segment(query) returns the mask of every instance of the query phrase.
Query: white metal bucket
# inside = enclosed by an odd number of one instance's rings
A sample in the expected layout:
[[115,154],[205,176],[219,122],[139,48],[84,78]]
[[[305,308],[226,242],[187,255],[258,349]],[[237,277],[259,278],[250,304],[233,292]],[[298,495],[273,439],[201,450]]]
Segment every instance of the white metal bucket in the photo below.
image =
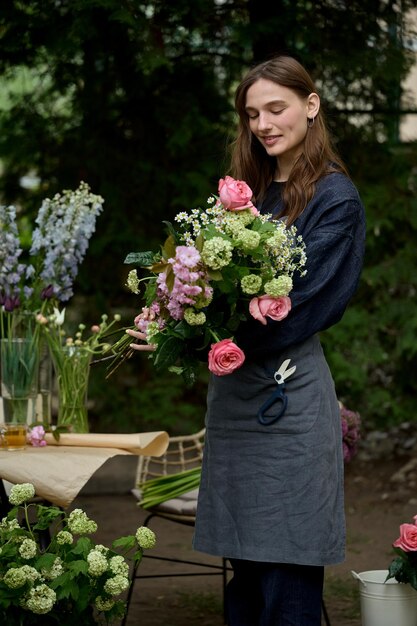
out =
[[352,575],[359,581],[360,601],[361,606],[362,626],[417,626],[417,592],[408,584],[398,583],[394,578],[385,582],[389,570],[372,570],[358,573],[352,571]]

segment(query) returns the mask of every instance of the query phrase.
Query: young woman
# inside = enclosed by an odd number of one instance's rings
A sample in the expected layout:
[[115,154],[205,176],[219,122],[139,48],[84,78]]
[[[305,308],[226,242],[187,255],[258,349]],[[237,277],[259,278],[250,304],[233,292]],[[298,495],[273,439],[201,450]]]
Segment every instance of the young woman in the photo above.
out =
[[[356,189],[329,142],[318,95],[308,72],[294,59],[282,55],[252,68],[237,88],[235,104],[239,117],[238,136],[233,146],[231,176],[244,181],[253,189],[256,208],[294,225],[306,244],[307,276],[294,279],[291,312],[285,320],[262,325],[255,319],[242,325],[235,340],[247,356],[243,366],[228,376],[211,376],[208,394],[205,449],[194,540],[195,550],[229,558],[235,572],[227,590],[228,626],[320,626],[324,566],[343,561],[345,540],[342,439],[340,413],[334,386],[317,334],[340,320],[356,288],[363,263],[365,232],[364,209]],[[281,418],[272,420],[281,405],[271,405],[264,424],[258,418],[261,407],[273,397],[278,385],[273,375],[286,360],[297,367],[284,383],[288,404]],[[132,332],[132,336],[144,340],[144,334]],[[147,346],[131,345],[139,349],[151,349]]]

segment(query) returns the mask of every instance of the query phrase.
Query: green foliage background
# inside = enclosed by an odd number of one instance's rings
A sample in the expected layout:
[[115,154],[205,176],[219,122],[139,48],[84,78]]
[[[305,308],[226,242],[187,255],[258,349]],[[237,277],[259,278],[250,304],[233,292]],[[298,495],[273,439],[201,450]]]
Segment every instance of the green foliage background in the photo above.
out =
[[[366,261],[360,287],[342,322],[321,336],[342,402],[361,413],[365,428],[414,419],[417,313],[416,298],[417,152],[415,143],[401,144],[398,137],[399,107],[411,106],[400,88],[412,61],[406,12],[417,5],[416,0],[319,0],[315,3],[302,0],[142,0],[3,0],[0,9],[0,124],[0,201],[18,205],[23,226],[29,227],[43,198],[65,188],[75,188],[82,179],[106,201],[76,286],[76,295],[70,305],[74,317],[94,323],[102,312],[120,312],[129,326],[141,303],[124,288],[127,269],[122,262],[129,251],[156,248],[164,235],[161,222],[206,200],[227,168],[227,144],[234,130],[233,88],[249,65],[276,53],[294,54],[315,77],[337,145],[363,198],[367,213],[368,233]],[[93,429],[126,431],[153,427],[181,433],[202,427],[208,374],[203,366],[197,386],[189,391],[175,375],[156,376],[145,357],[136,356],[106,381],[104,363],[93,367],[90,394],[90,412]],[[23,189],[19,180],[29,172],[39,177],[40,183],[36,189]]]

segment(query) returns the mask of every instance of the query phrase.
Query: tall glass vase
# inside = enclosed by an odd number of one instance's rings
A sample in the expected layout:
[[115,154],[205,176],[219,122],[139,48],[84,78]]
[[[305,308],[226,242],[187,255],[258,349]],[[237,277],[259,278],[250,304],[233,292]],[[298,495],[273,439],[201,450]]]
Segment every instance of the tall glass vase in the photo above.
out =
[[35,409],[37,393],[39,352],[36,339],[32,336],[26,338],[7,337],[0,340],[1,391],[4,419],[5,423],[31,424],[35,419]]
[[58,409],[57,426],[66,426],[71,432],[84,433],[89,432],[87,403],[89,376],[92,353],[83,346],[68,345],[61,347],[58,354],[53,352],[53,361],[58,388]]
[[39,344],[39,359],[38,382],[38,388],[36,408],[36,413],[37,421],[50,426],[52,419],[52,403],[53,369],[52,360],[49,347],[44,337],[40,337]]

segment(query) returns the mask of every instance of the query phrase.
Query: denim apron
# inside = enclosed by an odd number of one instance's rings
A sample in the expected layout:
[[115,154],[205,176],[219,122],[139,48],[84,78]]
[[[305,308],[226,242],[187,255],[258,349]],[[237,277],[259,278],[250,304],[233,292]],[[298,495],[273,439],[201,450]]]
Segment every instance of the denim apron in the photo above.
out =
[[[340,412],[332,378],[317,334],[308,339],[262,360],[246,362],[232,374],[220,377],[212,376],[209,384],[205,447],[193,545],[196,550],[218,556],[255,561],[323,566],[344,561],[345,531],[343,481],[343,460]],[[285,387],[288,403],[284,414],[275,422],[264,425],[256,418],[260,408],[276,390],[274,373],[285,359],[290,359],[296,370],[286,381]]]

